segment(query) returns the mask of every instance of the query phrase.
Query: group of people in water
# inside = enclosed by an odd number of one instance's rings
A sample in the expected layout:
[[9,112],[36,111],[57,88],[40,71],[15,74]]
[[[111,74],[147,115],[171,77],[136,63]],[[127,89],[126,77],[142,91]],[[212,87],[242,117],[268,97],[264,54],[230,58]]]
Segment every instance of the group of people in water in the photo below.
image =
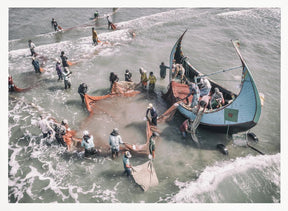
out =
[[[214,88],[214,93],[210,99],[209,95],[211,90],[211,85],[209,81],[206,77],[199,78],[199,79],[196,83],[186,80],[185,73],[185,68],[180,64],[176,64],[175,60],[172,66],[172,78],[179,78],[181,83],[186,83],[189,88],[189,94],[185,97],[187,105],[189,102],[188,97],[193,96],[190,106],[192,108],[198,106],[198,110],[202,107],[206,108],[209,107],[214,109],[220,107],[224,102],[223,95],[218,88]],[[101,150],[95,148],[93,135],[87,130],[83,130],[83,136],[81,139],[75,138],[71,135],[67,120],[65,119],[59,123],[54,119],[41,115],[38,123],[37,124],[41,130],[44,138],[52,138],[54,137],[59,145],[66,147],[70,150],[71,144],[67,144],[67,140],[81,143],[81,148],[82,146],[85,150],[84,156],[88,156],[100,154]],[[65,89],[71,88],[71,79],[70,77],[72,73],[69,69],[70,64],[64,51],[61,51],[60,59],[56,59],[56,64],[55,68],[58,77],[58,81],[63,80]],[[114,159],[119,156],[120,149],[120,145],[125,145],[121,137],[118,129],[114,128],[110,134],[108,142],[111,150],[111,157]],[[147,71],[139,67],[140,81],[139,85],[145,90],[154,91],[157,79],[152,71],[147,76]],[[42,73],[38,59],[37,61],[37,54],[35,50],[36,46],[30,39],[28,43],[32,58],[32,64],[36,73]],[[150,121],[153,126],[157,127],[158,114],[154,106],[150,102],[146,111],[146,116]],[[131,175],[131,169],[132,167],[129,160],[131,158],[131,154],[128,150],[123,153],[123,163],[125,172],[127,176]],[[154,131],[149,139],[149,151],[151,159],[155,159],[155,141],[160,135]],[[77,89],[83,103],[85,103],[85,94],[87,93],[88,87],[86,83],[81,83]],[[191,126],[192,120],[188,119],[183,122],[180,129],[184,137],[185,137]],[[119,81],[119,76],[115,73],[111,71],[109,79],[111,84],[110,89],[111,94],[114,83]],[[166,74],[166,70],[171,68],[162,62],[159,67],[160,69],[160,78],[165,80]],[[92,40],[94,45],[97,45],[99,41],[97,33],[94,27],[92,29]],[[124,77],[126,82],[133,82],[132,78],[132,74],[127,68],[124,75]],[[51,22],[56,32],[60,29],[54,17]],[[108,29],[113,29],[113,24],[109,16],[107,16],[108,25]],[[9,80],[9,91],[14,89],[12,78],[10,75]],[[96,19],[100,16],[97,10],[94,15]]]

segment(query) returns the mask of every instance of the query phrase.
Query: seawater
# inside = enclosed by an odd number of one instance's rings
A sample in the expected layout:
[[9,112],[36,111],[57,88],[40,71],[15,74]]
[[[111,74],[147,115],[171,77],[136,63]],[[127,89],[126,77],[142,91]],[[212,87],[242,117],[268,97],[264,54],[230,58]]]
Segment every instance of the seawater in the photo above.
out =
[[[121,8],[111,17],[119,30],[108,31],[105,16],[112,13],[112,8],[10,8],[9,11],[8,74],[12,75],[15,83],[19,87],[23,88],[33,85],[33,89],[24,93],[10,93],[8,102],[8,203],[178,203],[280,203],[280,190],[280,83],[271,83],[271,81],[280,81],[280,8]],[[266,154],[261,156],[251,149],[226,138],[226,134],[217,134],[198,128],[199,147],[189,139],[182,139],[178,128],[184,119],[180,114],[176,114],[173,120],[159,125],[161,137],[156,146],[156,157],[154,165],[160,184],[144,193],[140,187],[122,175],[123,167],[121,158],[112,161],[109,157],[85,159],[81,153],[67,153],[65,149],[53,144],[49,145],[42,138],[41,131],[35,125],[41,113],[52,116],[59,121],[67,119],[71,129],[77,130],[80,138],[83,129],[88,129],[99,143],[107,143],[109,134],[114,127],[118,127],[123,140],[129,143],[140,144],[146,141],[144,116],[148,103],[153,103],[160,115],[169,107],[161,96],[161,92],[167,92],[168,78],[161,80],[159,74],[159,66],[162,61],[168,65],[171,49],[178,38],[187,29],[183,42],[182,49],[192,65],[205,74],[241,65],[230,41],[232,39],[239,39],[241,52],[251,70],[259,91],[266,96],[259,124],[251,130],[259,137],[259,142],[252,145]],[[116,72],[122,81],[126,69],[131,70],[133,81],[140,81],[139,70],[140,66],[157,76],[156,94],[143,93],[131,98],[113,98],[99,102],[99,108],[87,123],[88,112],[82,104],[77,89],[80,83],[84,82],[89,86],[88,95],[103,95],[109,92],[109,72]],[[63,81],[58,81],[55,69],[55,61],[63,50],[70,60],[79,62],[69,68],[72,72],[72,88],[65,91]],[[239,91],[240,72],[231,71],[224,74],[215,75],[211,78],[236,92]],[[45,72],[39,76],[35,74],[32,66],[28,42],[29,38],[37,45],[36,50],[43,59]],[[92,46],[91,29],[92,25],[96,28],[100,40],[110,42],[104,46]],[[62,33],[54,33],[50,23],[53,16],[64,29],[76,27]],[[227,157],[215,149],[217,143],[224,143],[230,152]],[[148,158],[133,157],[131,161],[134,166],[146,162]],[[95,24],[90,20],[97,9],[101,17]],[[136,33],[135,39],[130,36],[131,30]]]

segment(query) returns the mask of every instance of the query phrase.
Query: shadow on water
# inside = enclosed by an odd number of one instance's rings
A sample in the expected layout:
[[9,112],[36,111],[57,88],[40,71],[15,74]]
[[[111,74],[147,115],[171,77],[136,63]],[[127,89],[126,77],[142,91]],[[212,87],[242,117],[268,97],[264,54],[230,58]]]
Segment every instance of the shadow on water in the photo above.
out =
[[64,87],[63,86],[57,85],[58,86],[54,86],[48,87],[48,90],[53,92],[56,91],[60,90],[64,90]]
[[132,128],[138,131],[137,133],[143,133],[143,136],[146,136],[146,124],[143,124],[143,122],[131,122],[131,123],[126,125],[125,128]]

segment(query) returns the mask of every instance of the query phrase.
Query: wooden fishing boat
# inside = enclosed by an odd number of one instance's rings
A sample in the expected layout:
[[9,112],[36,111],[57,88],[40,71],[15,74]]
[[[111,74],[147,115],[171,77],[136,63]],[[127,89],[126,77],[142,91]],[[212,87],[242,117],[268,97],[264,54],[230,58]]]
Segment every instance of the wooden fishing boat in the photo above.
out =
[[[203,112],[200,122],[200,126],[208,128],[218,132],[222,132],[232,134],[248,130],[256,125],[259,120],[261,112],[261,100],[257,88],[250,71],[239,50],[238,41],[232,41],[234,47],[240,59],[241,63],[240,69],[242,69],[241,88],[239,94],[234,93],[225,88],[208,78],[212,87],[210,93],[214,93],[214,89],[217,87],[223,94],[225,101],[224,105],[222,107],[215,109],[209,109]],[[171,52],[170,59],[170,82],[168,92],[163,96],[172,104],[178,101],[177,107],[178,111],[183,115],[188,118],[195,120],[197,116],[195,109],[191,109],[188,105],[178,100],[185,98],[189,92],[189,88],[186,84],[182,84],[172,80],[172,67],[173,61],[177,63],[182,64],[185,69],[185,77],[189,80],[194,82],[195,77],[201,77],[205,76],[189,63],[183,53],[181,45],[182,40],[187,30],[181,35],[181,36],[175,44]]]

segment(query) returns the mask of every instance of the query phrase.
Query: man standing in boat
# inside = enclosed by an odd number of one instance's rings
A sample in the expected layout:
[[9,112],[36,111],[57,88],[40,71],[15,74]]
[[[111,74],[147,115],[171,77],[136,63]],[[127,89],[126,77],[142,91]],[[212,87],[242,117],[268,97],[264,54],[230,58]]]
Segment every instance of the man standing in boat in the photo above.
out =
[[189,87],[189,93],[186,97],[186,101],[188,105],[189,103],[189,99],[188,99],[191,95],[193,96],[192,101],[190,107],[192,108],[198,105],[198,103],[200,95],[200,91],[198,87],[195,83],[187,81],[186,82],[186,83]]

